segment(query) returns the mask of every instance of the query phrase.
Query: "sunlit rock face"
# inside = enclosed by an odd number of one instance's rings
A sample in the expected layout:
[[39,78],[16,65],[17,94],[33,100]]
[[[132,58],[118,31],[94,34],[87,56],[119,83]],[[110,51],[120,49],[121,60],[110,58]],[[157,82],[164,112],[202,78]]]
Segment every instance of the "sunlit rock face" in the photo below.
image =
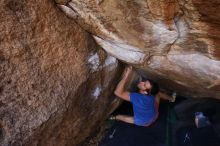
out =
[[98,44],[105,50],[120,60],[133,65],[140,69],[140,71],[158,81],[163,88],[174,91],[181,95],[193,97],[205,97],[220,98],[220,43],[219,39],[220,33],[220,13],[217,12],[220,8],[220,0],[214,0],[210,1],[202,0],[137,0],[74,0],[62,1],[56,0],[57,4],[65,13],[93,35]]
[[90,135],[90,133],[97,129],[108,114],[117,105],[118,101],[110,97],[121,73],[118,61],[113,57],[105,53],[96,43],[92,36],[83,30],[72,20],[66,17],[57,7],[54,1],[48,0],[0,0],[0,9],[0,146],[18,146],[22,145],[33,146],[37,145],[44,146],[52,146],[77,145]]

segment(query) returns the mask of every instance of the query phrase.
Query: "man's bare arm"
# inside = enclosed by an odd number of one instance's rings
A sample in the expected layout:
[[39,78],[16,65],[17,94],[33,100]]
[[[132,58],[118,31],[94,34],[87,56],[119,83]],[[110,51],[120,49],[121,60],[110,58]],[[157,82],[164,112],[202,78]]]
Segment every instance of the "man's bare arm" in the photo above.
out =
[[130,94],[129,92],[125,90],[125,84],[127,83],[128,79],[129,76],[132,71],[132,67],[127,67],[129,68],[126,68],[125,72],[124,72],[122,80],[119,82],[117,86],[115,92],[114,90],[115,95],[124,100],[129,101],[130,101],[130,97],[129,94]]
[[168,101],[172,100],[172,96],[167,95],[167,94],[160,91],[156,96],[160,98],[166,100],[170,100]]
[[171,96],[167,95],[167,94],[160,91],[159,92],[156,96],[156,100],[158,107],[160,103],[160,99],[169,100],[170,101],[174,98]]

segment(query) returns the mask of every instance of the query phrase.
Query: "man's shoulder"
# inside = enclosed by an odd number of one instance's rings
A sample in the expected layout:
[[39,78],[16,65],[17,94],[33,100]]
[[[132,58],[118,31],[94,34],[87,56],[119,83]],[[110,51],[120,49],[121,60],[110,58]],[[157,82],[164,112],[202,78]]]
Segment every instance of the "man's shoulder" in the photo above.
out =
[[130,97],[133,98],[135,98],[141,100],[145,100],[151,96],[149,95],[143,94],[136,92],[132,92],[131,94],[130,92]]
[[150,97],[154,97],[156,96],[146,94],[142,94],[137,92],[131,92],[130,94],[137,96]]
[[135,96],[141,96],[141,94],[137,92],[131,92],[130,95]]

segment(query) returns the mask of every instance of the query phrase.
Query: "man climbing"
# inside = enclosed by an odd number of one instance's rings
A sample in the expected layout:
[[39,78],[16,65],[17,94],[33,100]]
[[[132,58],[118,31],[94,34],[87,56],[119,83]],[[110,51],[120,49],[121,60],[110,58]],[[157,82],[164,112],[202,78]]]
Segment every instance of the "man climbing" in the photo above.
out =
[[172,99],[173,98],[161,92],[159,92],[159,88],[157,84],[147,79],[139,81],[137,85],[139,91],[137,92],[130,92],[125,90],[125,86],[130,76],[132,71],[132,67],[127,67],[120,82],[118,84],[115,91],[115,95],[124,100],[131,102],[133,107],[134,117],[125,115],[121,115],[111,116],[110,119],[113,120],[118,120],[123,121],[127,123],[134,124],[141,126],[148,126],[152,124],[157,118],[159,113],[158,112],[159,103],[161,98],[168,100]]

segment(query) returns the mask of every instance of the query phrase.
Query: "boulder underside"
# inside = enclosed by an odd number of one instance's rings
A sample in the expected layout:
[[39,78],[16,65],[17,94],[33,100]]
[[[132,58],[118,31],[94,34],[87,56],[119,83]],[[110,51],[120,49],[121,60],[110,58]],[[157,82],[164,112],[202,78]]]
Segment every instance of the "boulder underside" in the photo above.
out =
[[72,18],[86,30],[90,32],[101,47],[106,51],[122,61],[137,67],[145,74],[158,81],[162,87],[168,90],[175,91],[181,95],[189,97],[208,97],[220,99],[220,43],[219,39],[220,33],[220,15],[218,11],[220,8],[220,0],[209,1],[201,0],[140,0],[136,1],[132,0],[125,0],[121,1],[115,0],[70,0],[61,2],[57,0],[57,4],[68,16]]

